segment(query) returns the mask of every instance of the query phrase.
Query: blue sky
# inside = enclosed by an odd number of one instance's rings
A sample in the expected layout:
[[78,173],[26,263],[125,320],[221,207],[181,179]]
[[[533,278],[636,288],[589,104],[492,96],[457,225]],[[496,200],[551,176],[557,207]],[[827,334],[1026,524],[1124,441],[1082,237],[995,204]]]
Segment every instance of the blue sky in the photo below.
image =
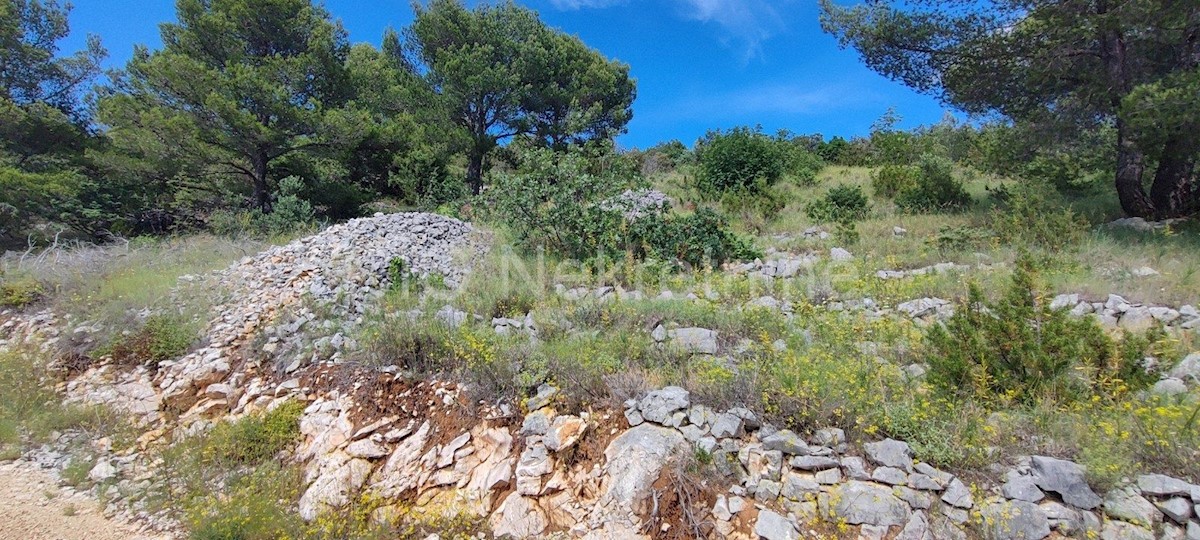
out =
[[[854,50],[839,50],[835,39],[820,30],[816,0],[519,0],[539,13],[547,24],[577,36],[607,56],[628,63],[639,85],[633,120],[619,142],[622,147],[648,147],[660,141],[678,139],[689,145],[708,130],[760,124],[770,133],[783,128],[799,133],[849,136],[867,134],[872,123],[890,107],[895,107],[906,127],[937,122],[947,110],[941,104],[878,75],[863,66]],[[63,44],[63,51],[79,50],[86,33],[99,34],[109,53],[108,66],[121,67],[128,59],[135,43],[159,47],[158,23],[174,20],[174,0],[76,0],[71,16],[72,34]],[[348,30],[351,41],[378,44],[385,28],[407,26],[412,18],[409,0],[325,0],[324,5]]]

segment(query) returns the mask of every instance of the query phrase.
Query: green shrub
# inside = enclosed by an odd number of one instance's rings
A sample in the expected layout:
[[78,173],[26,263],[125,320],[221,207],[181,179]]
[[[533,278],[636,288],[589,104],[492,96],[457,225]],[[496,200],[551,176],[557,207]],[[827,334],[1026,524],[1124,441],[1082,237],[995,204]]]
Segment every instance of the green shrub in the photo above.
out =
[[279,183],[279,195],[272,208],[272,212],[268,214],[257,214],[256,219],[268,234],[283,234],[311,227],[315,224],[315,213],[311,204],[301,197],[304,187],[303,181],[297,177],[292,176],[282,179]]
[[226,488],[217,493],[200,493],[185,505],[185,524],[189,530],[189,540],[270,540],[305,537],[305,524],[298,514],[291,509],[293,499],[297,499],[303,488],[303,478],[300,469],[270,464],[233,479]]
[[1020,245],[1041,248],[1054,253],[1077,250],[1087,229],[1087,222],[1074,212],[1067,204],[1054,194],[1028,187],[1008,191],[1003,203],[989,213],[989,225],[1003,244]]
[[547,149],[531,148],[519,150],[517,172],[496,175],[485,194],[484,209],[490,220],[507,225],[513,232],[518,245],[531,252],[540,248],[569,257],[582,260],[611,253],[620,243],[624,221],[619,210],[603,208],[597,203],[615,196],[629,185],[628,180],[603,171],[595,173],[588,157],[578,150],[557,154]]
[[36,279],[25,277],[19,278],[2,277],[0,281],[0,307],[8,307],[23,308],[39,300],[44,297],[44,288]]
[[811,201],[806,208],[806,214],[815,221],[822,222],[849,222],[863,219],[867,216],[870,210],[869,200],[860,187],[854,186],[839,185],[830,189],[828,193],[822,198]]
[[761,255],[754,249],[751,242],[738,236],[730,230],[724,218],[712,210],[701,209],[691,215],[658,215],[648,219],[641,219],[632,223],[630,228],[631,246],[638,258],[649,257],[664,260],[678,260],[697,268],[711,265],[715,267],[728,260],[752,259]]
[[919,167],[920,173],[916,185],[899,193],[896,198],[896,205],[906,211],[916,213],[958,209],[970,205],[971,197],[965,190],[961,182],[953,177],[953,163],[945,158],[926,155],[922,159]]
[[36,362],[30,351],[9,350],[0,352],[0,454],[12,454],[18,452],[22,442],[39,443],[46,441],[53,433],[73,429],[89,430],[98,437],[114,432],[117,425],[125,422],[99,406],[86,407],[65,403],[55,391],[55,373],[48,372],[43,364]]
[[268,461],[281,451],[291,446],[299,435],[299,418],[305,406],[299,401],[289,401],[265,413],[247,415],[234,421],[227,421],[216,424],[209,433],[203,450],[205,460],[211,463],[230,465],[236,464],[247,465],[257,465]]
[[802,187],[815,186],[817,182],[817,176],[825,166],[825,162],[819,155],[804,148],[793,145],[789,145],[787,165],[788,175],[793,182]]
[[736,190],[725,192],[720,199],[722,209],[728,212],[734,212],[759,216],[769,221],[775,219],[786,206],[786,202],[780,194],[772,189],[760,186],[750,190]]
[[768,186],[775,183],[784,173],[786,156],[778,143],[761,132],[759,128],[738,127],[726,132],[710,131],[697,145],[695,150],[699,167],[696,176],[697,186],[701,193],[711,197],[716,197],[727,191],[762,189],[757,186]]
[[992,233],[985,229],[967,226],[942,226],[936,236],[928,241],[942,253],[960,252],[979,249],[987,244],[993,237]]
[[520,167],[518,173],[498,175],[487,193],[489,218],[507,225],[515,235],[518,245],[531,252],[541,248],[573,259],[588,260],[594,257],[618,259],[627,254],[640,258],[647,256],[696,265],[706,261],[718,264],[732,258],[741,258],[755,253],[748,242],[737,237],[717,213],[704,209],[691,216],[680,216],[653,210],[628,221],[618,209],[606,207],[602,202],[616,195],[629,183],[614,174],[620,171],[593,173],[594,168],[578,150],[560,155],[544,149],[526,149],[519,155]]
[[299,177],[291,176],[279,181],[279,195],[269,214],[257,209],[242,211],[223,210],[211,213],[208,220],[208,227],[216,233],[227,236],[270,236],[293,233],[315,227],[316,223],[314,210],[312,204],[301,196],[305,188],[303,181]]
[[110,354],[117,363],[125,365],[146,365],[155,369],[160,362],[178,357],[185,353],[196,339],[195,326],[177,316],[165,315],[155,315],[148,318],[138,330],[129,334],[115,336],[116,341],[95,351],[95,357]]
[[834,236],[840,244],[847,245],[853,245],[858,243],[861,237],[853,221],[838,221],[834,232]]
[[391,288],[395,289],[401,287],[409,278],[406,261],[400,257],[392,257],[389,261],[387,269],[387,275],[389,279]]
[[1076,158],[1065,152],[1038,152],[1025,166],[1021,172],[1021,176],[1025,179],[1048,184],[1062,194],[1078,194],[1086,192],[1101,184],[1106,176],[1104,172],[1096,170],[1080,159]]
[[917,186],[920,173],[916,167],[901,165],[885,165],[872,174],[872,187],[876,196],[890,198],[896,197],[900,193],[913,189]]
[[971,285],[967,301],[957,306],[955,314],[944,324],[931,327],[925,339],[928,352],[929,380],[944,393],[988,401],[1032,403],[1044,399],[1061,402],[1070,402],[1087,396],[1110,378],[1128,370],[1114,343],[1091,317],[1072,317],[1066,310],[1051,310],[1039,285],[1033,264],[1028,257],[1021,257],[1006,295],[997,301],[988,303],[977,286]]

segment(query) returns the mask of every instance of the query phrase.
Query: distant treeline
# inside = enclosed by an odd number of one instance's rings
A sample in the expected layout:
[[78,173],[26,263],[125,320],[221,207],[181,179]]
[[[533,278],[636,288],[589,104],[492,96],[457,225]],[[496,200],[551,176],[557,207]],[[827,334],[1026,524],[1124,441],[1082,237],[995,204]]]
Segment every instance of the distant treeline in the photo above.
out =
[[574,146],[609,146],[631,118],[636,86],[626,65],[605,58],[575,37],[547,27],[533,11],[508,2],[468,9],[456,0],[434,0],[416,8],[412,26],[384,34],[380,47],[349,44],[346,31],[331,14],[309,0],[177,0],[177,21],[161,24],[162,49],[137,46],[129,63],[96,87],[106,53],[98,36],[89,36],[86,51],[60,55],[57,43],[68,34],[68,5],[52,0],[0,0],[0,239],[11,246],[66,231],[94,237],[165,232],[225,224],[270,227],[281,221],[314,217],[338,219],[358,214],[364,204],[384,197],[404,205],[431,205],[479,192],[487,169],[506,141],[561,150]]

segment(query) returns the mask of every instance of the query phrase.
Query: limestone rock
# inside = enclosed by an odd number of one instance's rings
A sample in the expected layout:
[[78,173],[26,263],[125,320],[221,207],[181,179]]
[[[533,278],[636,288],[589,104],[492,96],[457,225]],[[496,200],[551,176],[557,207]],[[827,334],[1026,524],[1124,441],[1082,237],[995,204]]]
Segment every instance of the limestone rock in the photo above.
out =
[[668,336],[670,340],[671,344],[685,351],[702,354],[713,355],[717,354],[718,346],[717,339],[718,335],[715,331],[703,328],[689,327],[691,328],[681,328],[668,331]]
[[544,444],[551,452],[558,452],[571,447],[581,438],[587,427],[587,423],[579,417],[568,415],[560,415],[555,418],[548,432],[544,438]]
[[984,504],[981,511],[984,535],[987,540],[1040,540],[1050,535],[1049,521],[1044,513],[1037,505],[1025,501],[1013,500],[1009,501],[993,500]]
[[1161,514],[1151,502],[1140,495],[1137,488],[1133,486],[1126,486],[1109,491],[1103,501],[1104,513],[1111,517],[1146,527],[1150,527],[1155,523],[1160,522],[1162,518]]
[[807,495],[819,493],[821,490],[821,486],[812,474],[787,473],[784,477],[783,485],[780,494],[787,499],[795,501],[804,501]]
[[110,480],[116,476],[118,471],[108,459],[99,459],[88,472],[88,479],[94,482],[104,482]]
[[643,423],[626,431],[612,441],[605,450],[606,465],[605,470],[607,477],[605,481],[603,500],[630,512],[646,499],[663,466],[674,456],[688,448],[683,436],[676,430]]
[[358,458],[371,459],[381,458],[391,454],[388,448],[370,439],[361,439],[350,444],[346,448],[346,452],[349,456]]
[[675,412],[686,409],[689,405],[689,392],[681,387],[670,386],[659,390],[649,392],[639,403],[641,416],[647,421],[663,424],[667,422]]
[[1169,376],[1175,378],[1194,383],[1200,383],[1200,352],[1195,352],[1188,355],[1169,371]]
[[902,470],[891,467],[877,467],[872,474],[872,480],[878,482],[889,485],[906,485],[908,481],[908,475]]
[[343,507],[349,503],[354,493],[363,486],[372,469],[372,464],[368,460],[354,458],[346,460],[340,465],[322,474],[312,482],[301,497],[298,506],[300,516],[307,521],[312,521],[325,512]]
[[754,533],[764,540],[797,540],[799,537],[798,531],[794,523],[790,520],[770,510],[765,509],[760,512],[755,524]]
[[1138,487],[1143,494],[1157,497],[1178,496],[1190,496],[1197,487],[1182,480],[1160,474],[1145,474],[1138,476],[1137,481]]
[[717,414],[710,430],[711,435],[717,438],[739,437],[743,434],[744,420],[738,416],[728,413]]
[[1193,504],[1191,500],[1180,497],[1174,497],[1156,504],[1157,508],[1167,517],[1173,521],[1180,524],[1186,524],[1188,520],[1193,514]]
[[972,496],[969,489],[960,479],[954,478],[948,485],[941,498],[942,501],[956,508],[968,509],[972,508],[974,504]]
[[1058,493],[1067,504],[1086,510],[1090,510],[1099,506],[1102,500],[1087,484],[1083,467],[1073,462],[1042,456],[1031,456],[1031,463],[1034,481],[1041,490]]
[[799,436],[790,430],[784,429],[776,432],[762,439],[763,447],[768,450],[777,450],[789,455],[803,455],[808,453],[808,444]]
[[890,488],[873,483],[852,480],[840,486],[836,486],[831,490],[836,500],[833,509],[835,515],[851,524],[864,524],[882,526],[902,525],[907,523],[910,514],[908,505],[896,497]]
[[1031,477],[1024,476],[1020,476],[1011,479],[1001,486],[1002,493],[1006,498],[1020,500],[1033,503],[1038,502],[1044,498],[1044,493],[1039,489],[1034,481]]
[[536,395],[528,399],[526,403],[527,410],[534,411],[543,408],[550,404],[559,393],[559,389],[553,385],[547,384],[543,384],[538,387]]
[[549,523],[542,509],[537,505],[535,500],[516,493],[510,493],[490,519],[493,534],[497,537],[508,535],[516,539],[533,538],[539,536],[548,528]]
[[1180,379],[1168,377],[1157,381],[1150,390],[1153,394],[1165,396],[1173,396],[1187,393],[1188,390],[1186,384]]
[[918,511],[913,513],[907,523],[894,540],[935,540],[930,530],[928,520],[924,511]]
[[1155,540],[1152,532],[1147,529],[1127,522],[1115,520],[1110,520],[1105,522],[1099,536],[1100,540]]
[[879,465],[897,468],[909,472],[913,470],[912,451],[907,443],[891,439],[887,439],[877,442],[863,444],[864,450],[871,461]]

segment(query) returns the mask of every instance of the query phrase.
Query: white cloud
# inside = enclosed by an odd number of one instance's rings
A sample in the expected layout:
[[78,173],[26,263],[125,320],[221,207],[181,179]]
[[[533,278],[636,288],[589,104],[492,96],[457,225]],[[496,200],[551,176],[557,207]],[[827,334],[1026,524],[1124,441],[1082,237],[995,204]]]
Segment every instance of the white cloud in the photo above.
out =
[[551,4],[556,8],[560,10],[575,10],[591,8],[603,8],[625,3],[627,0],[550,0]]
[[[782,19],[776,7],[789,5],[795,0],[669,0],[677,6],[680,17],[690,20],[713,24],[719,27],[722,33],[720,39],[728,45],[743,49],[746,61],[755,57],[761,52],[761,43],[785,28]],[[627,4],[630,0],[548,0],[553,7],[560,10],[575,10],[601,8]]]
[[747,61],[761,53],[761,43],[783,29],[782,19],[771,2],[764,0],[676,0],[683,4],[684,14],[689,19],[705,22],[711,22],[720,26],[726,33],[725,39],[735,41],[743,48]]

